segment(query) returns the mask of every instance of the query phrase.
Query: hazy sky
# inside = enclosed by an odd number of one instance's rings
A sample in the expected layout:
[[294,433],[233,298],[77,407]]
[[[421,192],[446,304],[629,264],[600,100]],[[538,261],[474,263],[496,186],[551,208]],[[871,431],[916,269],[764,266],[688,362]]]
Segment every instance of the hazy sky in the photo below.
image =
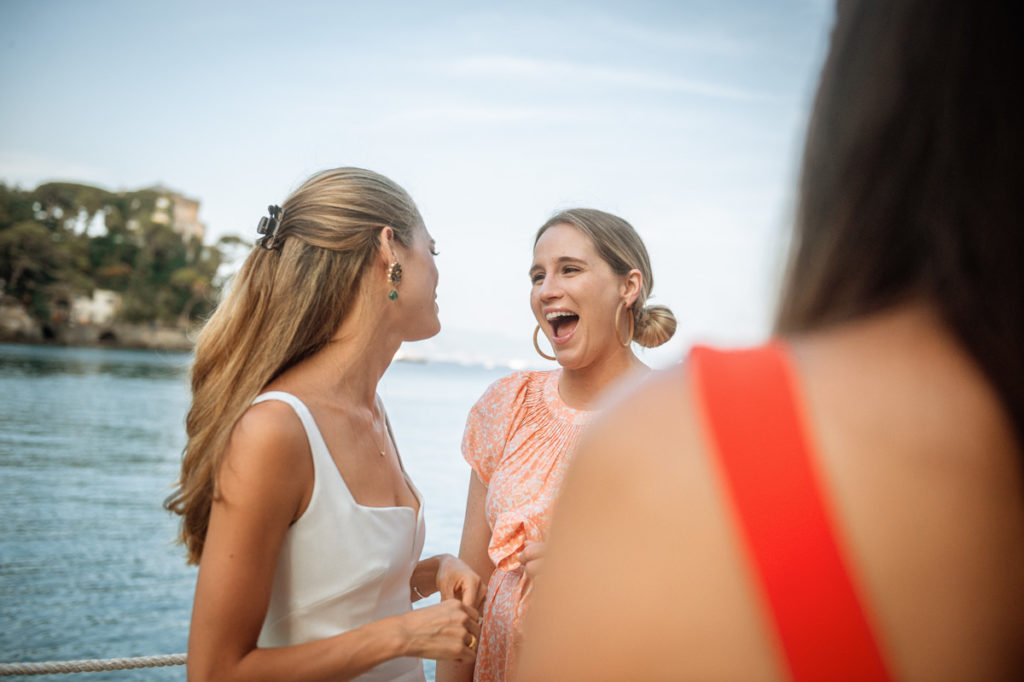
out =
[[417,348],[419,352],[534,359],[528,277],[533,233],[556,209],[587,205],[620,214],[637,228],[652,255],[655,302],[671,306],[681,326],[668,346],[644,356],[656,367],[675,361],[692,342],[746,343],[767,334],[789,220],[803,131],[834,10],[825,0],[495,3],[367,2],[146,2],[2,0],[0,7],[0,181],[27,187],[58,178],[117,190],[164,184],[201,201],[200,217],[213,237],[231,232],[253,240],[262,213],[318,169],[344,165],[364,166],[390,176],[411,192],[438,244],[442,333]]

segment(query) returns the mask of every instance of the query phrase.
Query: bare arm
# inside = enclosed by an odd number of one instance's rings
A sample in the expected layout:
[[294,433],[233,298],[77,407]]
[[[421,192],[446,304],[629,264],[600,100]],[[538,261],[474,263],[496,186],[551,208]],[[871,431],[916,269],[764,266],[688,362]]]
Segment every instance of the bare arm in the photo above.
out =
[[[494,568],[488,552],[491,536],[491,530],[487,521],[485,507],[487,488],[473,472],[470,479],[462,538],[460,548],[460,558],[479,575],[485,590]],[[450,661],[439,661],[436,670],[436,682],[466,682],[472,679],[473,671],[473,663],[463,664]]]
[[270,649],[257,649],[257,641],[268,606],[277,558],[289,525],[301,514],[312,488],[313,472],[306,437],[298,420],[285,405],[266,402],[249,409],[234,430],[219,477],[220,497],[214,502],[199,571],[189,639],[188,675],[190,680],[307,680],[350,679],[385,661],[399,656],[450,657],[473,661],[474,653],[465,646],[471,632],[478,635],[477,611],[454,600],[380,621],[327,639],[300,645]]

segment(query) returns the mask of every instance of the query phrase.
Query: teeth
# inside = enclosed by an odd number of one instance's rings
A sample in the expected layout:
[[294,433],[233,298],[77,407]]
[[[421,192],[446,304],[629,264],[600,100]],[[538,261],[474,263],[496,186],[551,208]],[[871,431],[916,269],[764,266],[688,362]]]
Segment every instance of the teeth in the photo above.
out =
[[564,311],[557,311],[553,312],[547,313],[545,317],[549,322],[560,317],[572,316],[576,316],[575,314],[570,312]]

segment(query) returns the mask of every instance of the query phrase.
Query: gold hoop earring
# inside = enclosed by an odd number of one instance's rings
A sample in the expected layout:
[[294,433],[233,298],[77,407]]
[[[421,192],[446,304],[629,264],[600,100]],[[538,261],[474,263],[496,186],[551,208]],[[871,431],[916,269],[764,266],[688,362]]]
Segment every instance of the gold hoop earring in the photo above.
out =
[[396,259],[389,267],[387,271],[387,277],[392,286],[392,288],[387,297],[394,302],[398,297],[397,287],[402,278],[402,266]]
[[620,312],[625,304],[625,300],[622,300],[616,310],[614,321],[615,336],[622,346],[628,348],[633,340],[635,323],[633,314],[628,307],[626,311],[630,311],[629,318],[629,331],[628,338],[623,343],[619,335],[619,324]]
[[548,360],[556,361],[556,357],[545,354],[541,349],[538,342],[538,334],[541,328],[539,324],[538,324],[535,329],[533,336],[533,342],[535,349],[539,355]]

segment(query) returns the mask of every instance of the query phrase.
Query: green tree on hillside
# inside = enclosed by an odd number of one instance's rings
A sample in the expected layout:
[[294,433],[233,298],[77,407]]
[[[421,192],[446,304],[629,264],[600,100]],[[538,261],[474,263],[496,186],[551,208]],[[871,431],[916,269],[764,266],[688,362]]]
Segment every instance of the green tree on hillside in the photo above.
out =
[[[161,190],[151,189],[117,193],[82,184],[68,183],[47,183],[27,192],[0,184],[0,287],[5,295],[18,299],[41,321],[53,318],[52,301],[78,293],[88,295],[97,287],[120,292],[123,302],[118,316],[127,321],[184,324],[209,312],[221,288],[217,272],[243,241],[235,236],[223,237],[214,245],[205,245],[195,236],[187,242],[170,226],[167,211],[160,211]],[[101,223],[100,235],[90,228]]]

